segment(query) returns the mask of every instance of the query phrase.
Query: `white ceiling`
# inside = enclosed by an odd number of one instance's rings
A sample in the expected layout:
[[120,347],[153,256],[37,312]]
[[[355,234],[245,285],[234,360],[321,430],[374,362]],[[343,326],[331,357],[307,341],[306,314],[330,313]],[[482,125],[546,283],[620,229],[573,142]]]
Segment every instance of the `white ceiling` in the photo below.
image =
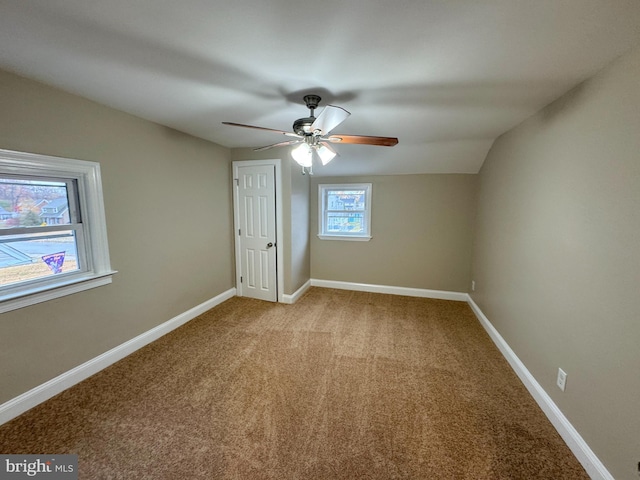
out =
[[288,130],[296,118],[309,116],[301,97],[306,93],[319,93],[325,103],[342,106],[353,114],[332,133],[399,137],[396,147],[338,145],[340,156],[326,167],[315,168],[316,175],[391,174],[396,173],[477,173],[493,140],[640,42],[640,0],[365,0],[261,0],[1,0],[0,5],[0,67],[228,147],[257,147],[284,140],[276,134],[220,125],[223,120]]

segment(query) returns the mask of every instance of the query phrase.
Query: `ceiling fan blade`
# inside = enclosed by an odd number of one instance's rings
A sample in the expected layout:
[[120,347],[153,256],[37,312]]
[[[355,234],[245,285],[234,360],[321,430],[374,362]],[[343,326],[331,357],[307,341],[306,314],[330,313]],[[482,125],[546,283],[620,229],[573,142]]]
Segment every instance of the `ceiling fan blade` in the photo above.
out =
[[302,142],[302,140],[289,140],[291,141],[286,141],[262,147],[256,148],[255,147],[254,151],[261,151],[281,146],[285,146],[297,144]]
[[331,105],[327,105],[313,123],[311,127],[312,132],[317,130],[321,131],[321,135],[326,135],[333,129],[344,121],[350,116],[351,113],[341,107]]
[[300,137],[300,136],[292,132],[288,132],[264,127],[255,126],[243,124],[231,122],[222,122],[222,124],[246,128],[256,129],[260,130],[269,131],[282,134],[287,136]]
[[394,137],[361,136],[359,135],[346,135],[336,134],[322,139],[333,143],[354,144],[370,145],[379,146],[393,146],[398,143],[398,139]]

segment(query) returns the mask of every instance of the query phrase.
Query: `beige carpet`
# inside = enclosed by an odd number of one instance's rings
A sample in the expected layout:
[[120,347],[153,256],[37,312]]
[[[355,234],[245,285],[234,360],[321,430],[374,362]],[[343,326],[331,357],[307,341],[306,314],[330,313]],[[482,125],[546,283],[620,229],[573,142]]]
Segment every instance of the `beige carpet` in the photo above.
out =
[[235,297],[163,338],[1,427],[0,453],[78,453],[81,479],[587,479],[586,473],[506,363],[465,303],[314,288],[294,305],[275,304]]

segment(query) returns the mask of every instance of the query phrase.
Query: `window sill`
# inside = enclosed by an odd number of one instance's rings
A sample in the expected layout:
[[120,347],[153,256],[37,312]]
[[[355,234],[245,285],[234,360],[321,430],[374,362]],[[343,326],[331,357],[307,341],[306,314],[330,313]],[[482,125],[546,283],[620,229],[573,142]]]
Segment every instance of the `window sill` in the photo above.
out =
[[322,240],[329,240],[352,241],[370,241],[372,237],[370,236],[357,236],[335,235],[320,235],[319,233],[318,238]]
[[55,286],[49,286],[29,292],[24,292],[14,297],[3,299],[0,303],[0,313],[3,313],[22,308],[39,303],[69,295],[83,291],[112,283],[112,277],[117,271],[110,271],[106,273],[74,278],[66,283],[62,283]]

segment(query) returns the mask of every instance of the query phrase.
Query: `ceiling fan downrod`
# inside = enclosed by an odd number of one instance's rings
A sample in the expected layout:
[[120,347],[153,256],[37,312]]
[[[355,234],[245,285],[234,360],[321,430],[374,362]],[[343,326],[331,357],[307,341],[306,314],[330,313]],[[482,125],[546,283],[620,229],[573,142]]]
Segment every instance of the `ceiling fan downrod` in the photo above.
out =
[[321,100],[321,97],[317,95],[306,95],[302,98],[305,102],[307,107],[310,111],[310,117],[314,117],[314,111],[318,106]]

